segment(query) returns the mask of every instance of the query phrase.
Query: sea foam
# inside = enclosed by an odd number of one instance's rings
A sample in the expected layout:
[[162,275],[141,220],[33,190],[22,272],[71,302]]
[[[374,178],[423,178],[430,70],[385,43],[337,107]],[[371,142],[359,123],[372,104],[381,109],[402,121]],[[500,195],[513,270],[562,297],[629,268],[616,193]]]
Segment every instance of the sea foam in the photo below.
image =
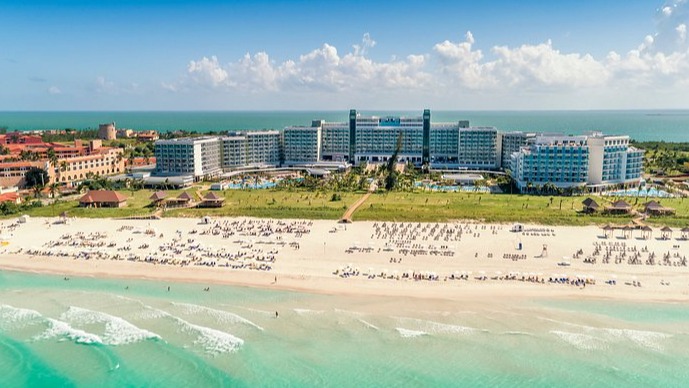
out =
[[579,333],[575,333],[556,330],[552,330],[550,333],[558,337],[562,340],[578,349],[585,350],[594,350],[601,349],[607,346],[604,341],[591,335]]
[[165,317],[177,323],[183,332],[192,333],[198,335],[193,344],[202,346],[207,353],[215,355],[234,352],[238,350],[244,343],[242,339],[228,333],[218,330],[199,325],[194,324],[171,314],[165,311],[154,308],[150,306],[144,305],[144,308],[151,313],[150,315],[159,318]]
[[602,330],[606,333],[616,338],[629,340],[639,346],[658,351],[664,350],[660,342],[672,336],[668,334],[657,332],[626,329],[613,329],[607,328]]
[[397,327],[396,329],[402,338],[413,338],[428,335],[428,333],[421,331],[408,329]]
[[144,329],[142,329],[119,317],[113,316],[102,312],[94,311],[78,307],[70,306],[68,310],[61,315],[61,319],[79,324],[105,324],[105,331],[103,335],[103,343],[110,345],[122,345],[134,343],[150,339],[161,339],[159,335]]
[[209,353],[215,355],[226,353],[234,352],[240,348],[244,342],[242,339],[225,332],[218,330],[198,325],[193,324],[182,319],[176,318],[177,322],[182,326],[183,331],[198,333],[198,337],[194,343],[201,346]]
[[[549,319],[543,319],[559,324],[580,329],[583,335],[594,338],[601,343],[629,341],[636,345],[653,350],[659,351],[663,350],[662,342],[672,335],[659,332],[630,329],[608,328],[602,328]],[[554,335],[555,332],[564,333],[557,331],[551,331]]]
[[200,313],[208,315],[216,319],[219,323],[228,324],[242,323],[253,327],[261,331],[265,330],[253,322],[239,315],[229,312],[192,304],[172,302],[173,305],[184,309],[185,314],[195,315]]
[[311,315],[315,315],[324,313],[324,311],[322,310],[315,310],[299,308],[294,308],[293,311],[299,315],[304,316]]
[[420,330],[430,334],[459,334],[461,335],[472,334],[478,331],[477,329],[465,326],[442,323],[412,318],[398,318],[399,322],[407,325],[411,324]]
[[79,344],[103,344],[103,340],[100,336],[78,329],[74,328],[69,324],[65,322],[50,318],[46,319],[49,324],[49,328],[44,332],[33,339],[40,340],[49,339],[57,337],[65,337]]
[[364,325],[366,327],[370,329],[372,329],[378,331],[379,329],[380,328],[370,323],[365,320],[361,319],[358,319],[358,321]]
[[42,318],[42,315],[38,312],[34,310],[19,308],[8,305],[0,305],[0,328],[5,329],[13,328],[18,326],[22,326],[37,322]]

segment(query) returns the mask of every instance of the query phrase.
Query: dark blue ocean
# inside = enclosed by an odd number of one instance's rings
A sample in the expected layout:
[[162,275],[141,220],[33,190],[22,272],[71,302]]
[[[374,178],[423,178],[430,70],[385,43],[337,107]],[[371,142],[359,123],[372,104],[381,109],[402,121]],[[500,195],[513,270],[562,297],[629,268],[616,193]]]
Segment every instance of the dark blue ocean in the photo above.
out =
[[[40,112],[0,112],[0,127],[6,127],[10,130],[21,130],[77,128],[78,129],[97,128],[99,123],[116,122],[117,127],[144,130],[152,129],[162,131],[179,130],[207,131],[277,129],[292,125],[309,125],[313,119],[323,119],[329,121],[348,121],[348,110],[336,111],[128,111]],[[568,134],[579,134],[590,131],[602,131],[607,134],[626,134],[639,141],[660,140],[677,142],[689,140],[689,110],[581,111],[432,111],[432,122],[445,122],[468,120],[475,126],[494,126],[503,131],[518,130],[540,132],[556,132]],[[421,116],[422,108],[417,111],[359,111],[365,115],[370,114],[382,116],[387,115]]]

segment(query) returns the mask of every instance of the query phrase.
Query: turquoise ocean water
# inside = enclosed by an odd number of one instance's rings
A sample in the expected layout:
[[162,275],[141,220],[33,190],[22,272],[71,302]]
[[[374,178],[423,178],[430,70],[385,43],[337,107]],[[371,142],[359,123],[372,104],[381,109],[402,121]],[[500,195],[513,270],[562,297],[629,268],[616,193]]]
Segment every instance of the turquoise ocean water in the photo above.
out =
[[471,302],[431,301],[374,297],[344,297],[213,285],[210,292],[203,292],[205,285],[79,278],[0,272],[0,374],[3,387],[92,387],[285,386],[382,387],[397,386],[544,387],[635,386],[682,387],[689,381],[689,306],[682,304],[655,304],[542,299],[503,303],[499,301]]
[[[291,125],[309,125],[313,119],[324,119],[330,121],[348,121],[348,110],[336,111],[271,111],[143,112],[0,112],[0,127],[7,127],[12,130],[19,130],[76,128],[80,129],[95,128],[101,123],[115,121],[118,127],[140,130],[154,129],[164,131],[183,129],[201,131],[276,129]],[[611,134],[627,134],[637,140],[689,141],[689,111],[678,110],[664,111],[468,111],[432,111],[432,122],[443,122],[469,120],[474,126],[494,126],[503,131],[516,130],[543,132],[560,132],[568,134],[579,134],[596,129]],[[423,112],[419,111],[361,111],[362,114],[419,116]]]

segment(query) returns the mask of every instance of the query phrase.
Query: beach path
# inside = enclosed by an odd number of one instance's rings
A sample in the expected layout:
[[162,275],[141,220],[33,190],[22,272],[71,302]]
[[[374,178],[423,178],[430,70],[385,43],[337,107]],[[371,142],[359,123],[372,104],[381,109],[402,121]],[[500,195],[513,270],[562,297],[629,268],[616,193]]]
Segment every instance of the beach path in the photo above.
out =
[[347,209],[341,219],[341,222],[350,223],[352,222],[352,216],[357,209],[370,197],[371,193],[370,191],[369,191]]

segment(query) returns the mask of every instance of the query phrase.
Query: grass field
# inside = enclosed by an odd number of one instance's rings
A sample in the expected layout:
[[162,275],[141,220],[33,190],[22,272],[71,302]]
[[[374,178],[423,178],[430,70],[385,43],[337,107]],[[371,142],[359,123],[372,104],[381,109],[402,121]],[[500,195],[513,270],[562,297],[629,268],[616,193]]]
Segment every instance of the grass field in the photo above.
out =
[[[580,225],[612,223],[625,223],[631,221],[632,216],[592,215],[581,214],[581,201],[587,197],[560,197],[496,194],[464,193],[411,193],[394,192],[374,195],[354,214],[354,220],[432,221],[446,221],[456,219],[479,219],[488,222],[515,222],[536,223],[550,225]],[[662,204],[677,209],[677,216],[653,218],[647,221],[651,224],[678,226],[683,227],[689,225],[689,199],[662,199]],[[637,208],[641,209],[641,204],[645,202],[645,198],[627,198],[628,202],[633,205],[637,202]],[[596,201],[603,206],[609,200],[596,197]]]
[[[373,194],[353,216],[354,220],[364,220],[438,222],[460,219],[475,219],[490,222],[519,222],[552,225],[580,225],[613,223],[618,224],[631,222],[632,216],[587,215],[580,213],[582,200],[587,197],[559,197],[474,193],[392,192]],[[164,217],[239,216],[315,219],[340,219],[347,207],[356,201],[364,193],[340,193],[342,200],[330,202],[333,192],[282,191],[266,190],[228,190],[221,193],[225,198],[225,206],[217,209],[179,209],[169,210],[164,213]],[[65,201],[27,211],[30,216],[56,216],[66,210],[70,216],[83,217],[125,217],[151,215],[155,209],[149,207],[152,191],[143,190],[134,192],[126,191],[121,192],[129,198],[127,207],[116,209],[79,208],[77,200]],[[661,199],[662,205],[676,208],[676,216],[652,218],[646,221],[650,224],[678,227],[689,226],[689,199]],[[638,210],[646,199],[626,198]],[[609,199],[596,197],[596,201],[603,206],[608,203]],[[167,197],[178,196],[182,191],[170,190]],[[194,196],[200,188],[187,189]]]

